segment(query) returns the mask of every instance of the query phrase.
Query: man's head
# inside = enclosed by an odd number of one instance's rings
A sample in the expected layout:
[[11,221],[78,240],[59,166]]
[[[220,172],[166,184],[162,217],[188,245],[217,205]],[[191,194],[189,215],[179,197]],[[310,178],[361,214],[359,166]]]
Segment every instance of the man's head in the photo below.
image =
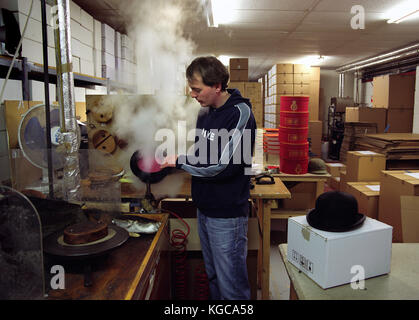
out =
[[210,57],[199,57],[193,60],[186,70],[186,74],[191,91],[191,97],[196,99],[203,107],[208,106],[216,106],[221,93],[225,92],[229,78],[229,74],[227,69],[219,60],[214,57],[208,56]]

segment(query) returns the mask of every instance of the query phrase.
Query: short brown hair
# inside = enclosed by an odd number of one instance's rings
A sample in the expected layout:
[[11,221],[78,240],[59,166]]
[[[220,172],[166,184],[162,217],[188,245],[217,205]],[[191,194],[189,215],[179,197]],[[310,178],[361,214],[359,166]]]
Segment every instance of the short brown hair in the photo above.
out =
[[192,80],[195,73],[198,73],[202,78],[203,83],[208,86],[212,86],[220,83],[222,91],[226,90],[229,79],[229,74],[227,68],[216,58],[212,56],[208,56],[206,57],[201,57],[195,58],[187,68],[186,75],[188,80]]

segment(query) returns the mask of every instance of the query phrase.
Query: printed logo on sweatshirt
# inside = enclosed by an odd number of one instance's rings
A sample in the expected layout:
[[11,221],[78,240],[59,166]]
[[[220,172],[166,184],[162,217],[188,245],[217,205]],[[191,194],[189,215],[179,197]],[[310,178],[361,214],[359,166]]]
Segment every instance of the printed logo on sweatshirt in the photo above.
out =
[[203,137],[211,141],[214,141],[215,136],[214,132],[209,131],[205,129],[202,129],[201,134]]

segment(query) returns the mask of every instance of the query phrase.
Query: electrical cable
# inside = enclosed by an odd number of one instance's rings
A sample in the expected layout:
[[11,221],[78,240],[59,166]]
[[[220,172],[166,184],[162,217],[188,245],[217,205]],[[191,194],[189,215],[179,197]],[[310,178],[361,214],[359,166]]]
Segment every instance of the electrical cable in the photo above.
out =
[[33,1],[35,0],[31,0],[30,8],[29,11],[28,16],[25,23],[20,40],[17,47],[16,51],[14,55],[4,82],[3,85],[0,95],[0,104],[3,100],[3,97],[6,85],[9,78],[19,51],[22,44],[24,35],[26,31],[27,25],[32,11]]
[[[185,226],[187,231],[178,228],[171,230],[170,244],[175,250],[173,254],[174,260],[174,270],[175,274],[174,285],[174,298],[177,300],[186,300],[187,296],[187,279],[188,275],[187,270],[187,253],[186,249],[187,239],[190,233],[190,227],[185,220],[181,218],[178,214],[166,209],[160,209],[162,213],[166,212],[172,215],[181,221]],[[209,283],[205,268],[204,261],[195,268],[194,281],[195,279],[195,299],[200,300],[208,300],[209,296]]]
[[202,262],[196,267],[195,272],[195,298],[198,300],[208,300],[209,298],[209,282],[207,274],[205,270],[205,266],[204,262]]
[[171,234],[170,243],[172,247],[176,249],[173,254],[174,258],[175,278],[175,290],[174,294],[176,300],[185,300],[187,296],[187,273],[186,262],[187,254],[186,250],[187,238],[190,232],[190,227],[180,216],[173,212],[169,210],[161,208],[162,212],[166,212],[172,215],[181,220],[181,221],[185,226],[187,230],[185,234],[184,230],[177,228],[172,230]]

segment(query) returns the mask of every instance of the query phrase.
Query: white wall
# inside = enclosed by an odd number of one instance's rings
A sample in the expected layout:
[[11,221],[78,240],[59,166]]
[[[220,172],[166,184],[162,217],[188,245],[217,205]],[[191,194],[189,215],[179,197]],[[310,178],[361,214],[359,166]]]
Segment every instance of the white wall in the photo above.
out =
[[418,134],[419,134],[419,65],[416,70],[416,78],[415,97],[414,109],[413,122],[413,128],[412,132]]
[[363,106],[365,106],[372,107],[373,87],[372,81],[366,82],[362,82],[362,79],[354,79],[354,89],[353,87],[354,92],[353,97],[354,95],[354,101],[359,104]]

